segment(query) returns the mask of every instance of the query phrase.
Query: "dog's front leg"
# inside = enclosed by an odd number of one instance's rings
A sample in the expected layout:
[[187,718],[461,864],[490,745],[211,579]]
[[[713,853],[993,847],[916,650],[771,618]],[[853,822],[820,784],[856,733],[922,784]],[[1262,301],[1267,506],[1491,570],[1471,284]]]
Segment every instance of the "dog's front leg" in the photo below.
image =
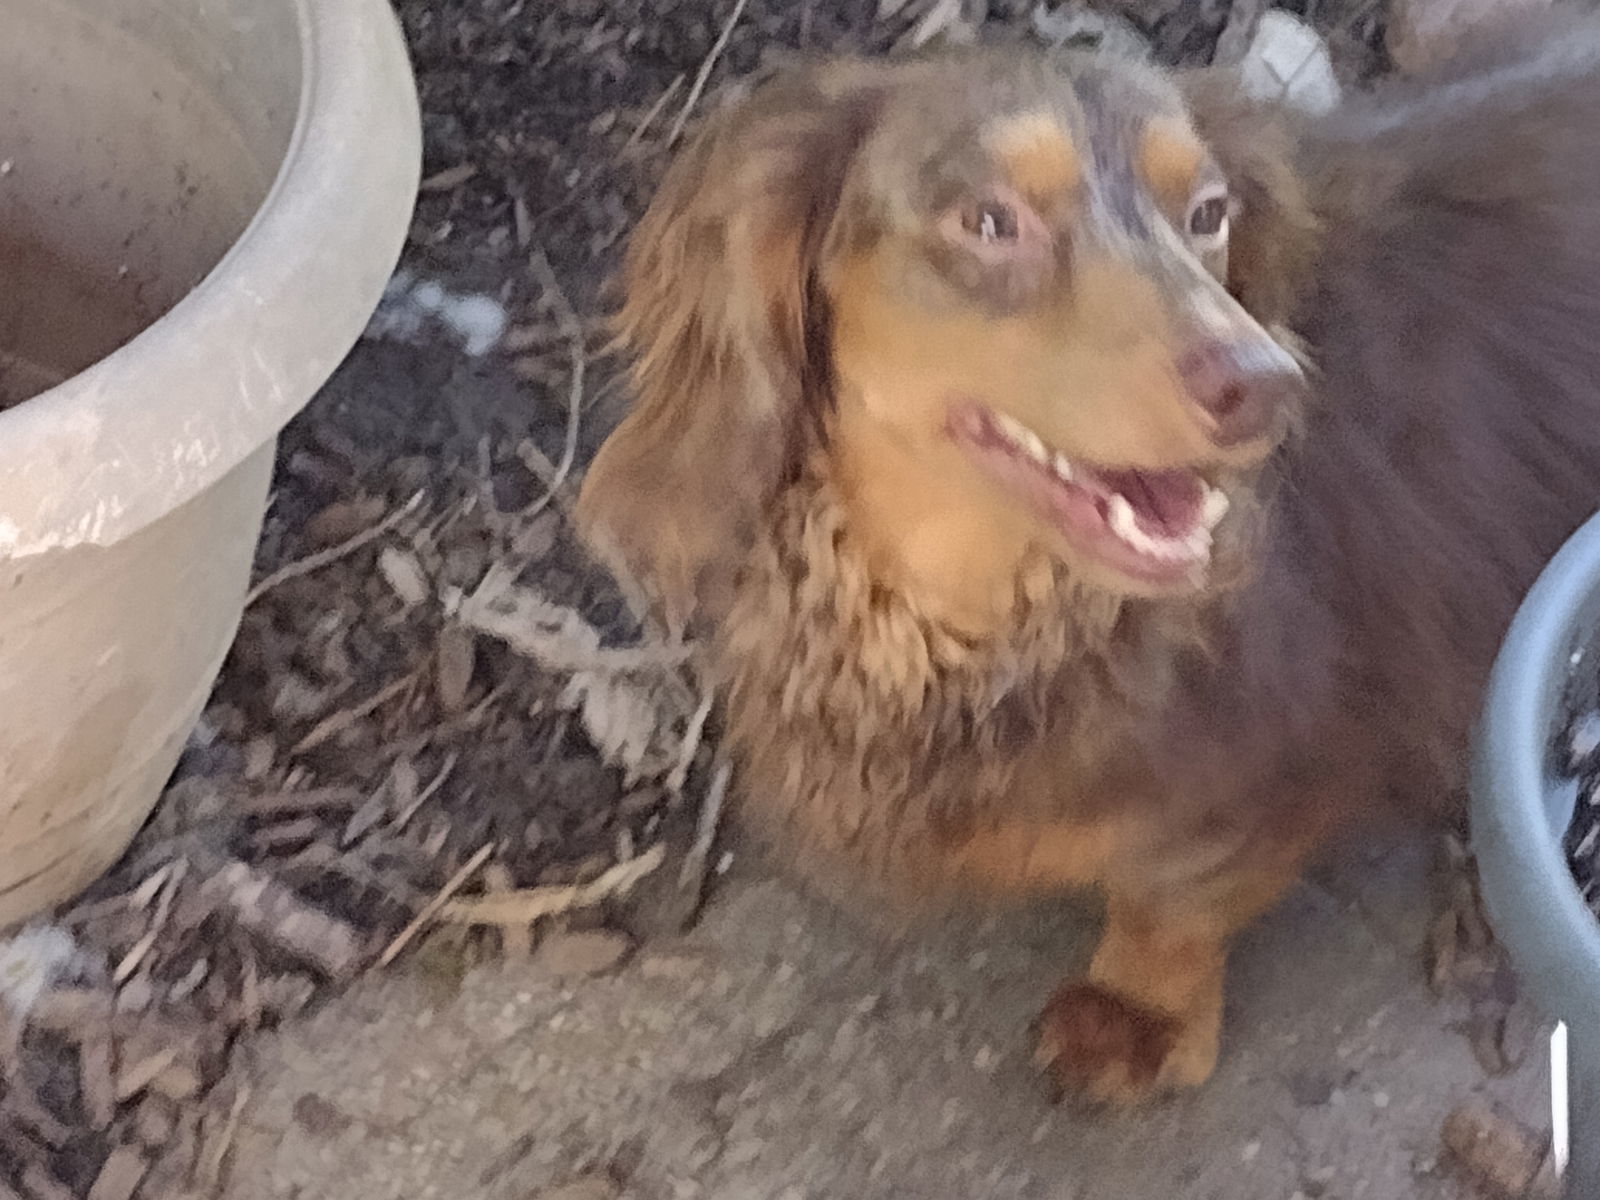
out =
[[1227,950],[1233,936],[1273,904],[1298,876],[1303,855],[1287,846],[1251,846],[1233,856],[1227,865],[1204,876],[1176,882],[1166,877],[1155,887],[1133,875],[1114,878],[1107,888],[1107,924],[1085,980],[1063,985],[1042,1012],[1039,1033],[1039,1058],[1066,1089],[1106,1103],[1129,1106],[1161,1093],[1199,1085],[1213,1073],[1218,1056]]

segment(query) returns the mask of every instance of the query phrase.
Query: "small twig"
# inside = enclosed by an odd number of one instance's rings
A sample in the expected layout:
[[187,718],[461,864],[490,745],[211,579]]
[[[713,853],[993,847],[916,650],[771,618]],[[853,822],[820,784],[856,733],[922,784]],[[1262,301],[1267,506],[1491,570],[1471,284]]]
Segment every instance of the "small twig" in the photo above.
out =
[[[187,867],[185,860],[177,860],[156,873],[151,879],[161,878],[159,889],[150,893],[153,898],[159,892],[159,901],[147,931],[115,966],[112,975],[112,985],[119,987],[128,981],[143,964],[167,926],[176,892],[183,881]],[[148,879],[140,891],[150,886]]]
[[705,866],[716,839],[731,775],[731,765],[724,761],[717,768],[708,789],[698,817],[695,839],[681,866],[679,881],[680,887],[689,887],[705,876]]
[[492,842],[483,846],[456,872],[415,917],[389,944],[378,957],[378,966],[388,966],[421,931],[448,906],[451,900],[489,858],[495,847]]
[[561,286],[543,250],[535,247],[529,254],[529,265],[554,310],[557,321],[569,340],[571,358],[568,415],[562,456],[556,467],[554,478],[548,483],[546,494],[521,513],[525,520],[536,516],[552,502],[571,471],[576,458],[583,405],[585,371],[587,360],[586,336],[582,323]]
[[340,710],[323,719],[289,750],[291,755],[299,755],[316,747],[360,719],[368,715],[416,682],[419,673],[413,672],[390,683],[366,699],[351,707]]
[[457,751],[452,751],[447,756],[444,762],[433,778],[425,785],[414,799],[394,818],[389,827],[392,832],[397,832],[403,829],[428,800],[435,794],[447,779],[457,763],[458,755]]
[[685,76],[680,72],[646,112],[623,146],[621,153],[625,155],[634,150],[684,82]]
[[[570,482],[570,469],[566,478],[562,477],[556,465],[529,439],[522,439],[516,447],[517,456],[524,466],[546,486],[550,500],[564,513],[570,511],[572,498],[565,491]],[[534,503],[544,503],[542,498]]]
[[712,707],[713,697],[711,692],[706,691],[689,723],[680,750],[678,760],[666,781],[667,789],[675,794],[681,792],[685,784],[695,756],[702,741],[704,729]]
[[334,546],[289,563],[261,579],[248,593],[245,602],[246,609],[268,592],[288,581],[316,571],[345,557],[386,533],[419,506],[425,494],[419,490],[406,504],[390,513],[377,523]]
[[[522,925],[504,925],[500,931],[502,949],[507,957],[525,959],[531,955],[533,946],[531,927]],[[509,870],[503,864],[493,863],[485,869],[486,887],[490,893],[510,893],[516,890],[514,881]]]
[[538,887],[513,891],[490,892],[482,896],[447,903],[441,906],[440,915],[444,920],[467,925],[521,926],[531,924],[540,918],[596,904],[615,895],[623,895],[660,866],[665,854],[664,847],[658,844],[640,856],[615,865],[587,884]]
[[688,95],[670,131],[666,143],[669,147],[675,145],[681,136],[694,108],[697,104],[714,68],[730,39],[734,28],[746,7],[748,0],[737,0],[718,37],[701,65]]
[[217,1125],[208,1120],[211,1130],[195,1168],[197,1180],[205,1191],[212,1195],[218,1195],[224,1183],[242,1115],[252,1095],[249,1084],[240,1082],[237,1086],[225,1117]]

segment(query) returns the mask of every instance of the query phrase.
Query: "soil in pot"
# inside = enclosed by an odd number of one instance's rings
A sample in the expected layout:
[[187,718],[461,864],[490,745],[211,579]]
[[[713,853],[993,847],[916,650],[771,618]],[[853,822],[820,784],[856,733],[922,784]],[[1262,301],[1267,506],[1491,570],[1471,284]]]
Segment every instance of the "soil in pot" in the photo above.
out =
[[1573,679],[1567,700],[1569,716],[1565,726],[1551,750],[1557,772],[1578,781],[1579,791],[1574,815],[1562,842],[1568,866],[1590,909],[1600,918],[1600,662],[1585,653],[1573,662]]
[[59,251],[36,240],[0,237],[0,291],[18,302],[5,304],[0,312],[0,409],[22,402],[58,384],[129,341],[156,315],[138,300],[138,284],[125,276],[108,278],[64,257]]

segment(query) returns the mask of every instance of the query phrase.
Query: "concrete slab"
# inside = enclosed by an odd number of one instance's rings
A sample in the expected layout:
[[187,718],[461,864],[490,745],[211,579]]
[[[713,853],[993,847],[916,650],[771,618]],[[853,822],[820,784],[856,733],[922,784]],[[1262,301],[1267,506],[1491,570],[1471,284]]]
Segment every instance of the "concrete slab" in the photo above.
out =
[[669,1200],[903,1200],[952,1197],[1003,1200],[1445,1200],[1465,1193],[1437,1164],[1439,1123],[1456,1103],[1484,1094],[1541,1123],[1546,1084],[1541,1040],[1511,1076],[1488,1079],[1452,1024],[1461,1014],[1428,992],[1419,962],[1428,909],[1421,852],[1402,846],[1302,887],[1239,948],[1224,1066],[1203,1092],[1131,1117],[1053,1107],[1029,1064],[1028,1024],[1052,988],[1087,956],[1092,925],[1082,912],[1061,908],[997,917],[973,914],[896,945],[757,869],[730,880],[691,936],[650,944],[613,976],[563,983],[525,963],[479,969],[440,1007],[419,978],[380,977],[262,1047],[254,1095],[235,1150],[231,1200],[383,1200],[531,1200],[596,1164],[612,1163],[630,1197]]

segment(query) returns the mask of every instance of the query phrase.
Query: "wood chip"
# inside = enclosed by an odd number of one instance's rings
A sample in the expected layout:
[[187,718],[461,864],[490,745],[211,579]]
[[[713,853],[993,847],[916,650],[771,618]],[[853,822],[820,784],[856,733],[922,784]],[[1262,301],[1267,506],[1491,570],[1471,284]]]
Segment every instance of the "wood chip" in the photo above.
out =
[[473,631],[451,621],[441,627],[438,634],[435,653],[435,692],[441,708],[447,712],[457,712],[464,706],[476,663],[476,637]]
[[554,976],[584,977],[602,974],[617,965],[631,949],[631,942],[626,936],[610,931],[581,931],[549,934],[541,942],[533,961],[540,968]]
[[1498,1109],[1475,1101],[1452,1110],[1442,1126],[1441,1138],[1446,1152],[1474,1184],[1494,1200],[1531,1200],[1553,1195],[1551,1172],[1546,1169],[1547,1140]]
[[114,1057],[111,1039],[106,1028],[102,1027],[84,1038],[78,1049],[80,1096],[82,1105],[92,1127],[99,1132],[109,1128],[116,1116],[117,1096],[114,1075]]
[[113,998],[109,992],[91,988],[57,988],[45,995],[29,1015],[29,1023],[32,1027],[64,1035],[76,1042],[98,1031],[110,1020],[113,1007]]
[[378,556],[378,568],[383,579],[407,608],[417,608],[431,596],[432,590],[421,566],[415,556],[406,551],[390,546],[383,549]]
[[277,791],[247,798],[239,803],[236,810],[241,816],[270,818],[350,808],[361,800],[361,793],[352,787],[334,786],[305,789]]
[[472,179],[479,172],[476,164],[465,162],[455,166],[443,169],[424,179],[419,186],[419,192],[430,194],[450,191]]
[[[115,1094],[119,1103],[124,1103],[138,1096],[151,1086],[153,1082],[177,1062],[178,1050],[174,1047],[169,1047],[126,1065],[117,1075],[115,1083]],[[195,1091],[200,1089],[197,1075]]]
[[665,848],[658,844],[639,857],[611,867],[590,883],[565,886],[545,886],[452,901],[443,906],[439,914],[441,919],[467,925],[529,925],[544,917],[594,905],[610,897],[624,895],[641,880],[659,867],[665,856]]
[[289,889],[243,862],[233,862],[210,876],[201,889],[229,911],[241,928],[263,939],[290,956],[313,967],[333,980],[351,975],[364,957],[362,942],[356,930],[347,923],[307,903]]
[[33,1200],[79,1200],[72,1191],[41,1166],[37,1164],[29,1164],[22,1172],[21,1181],[24,1192]]
[[359,534],[383,518],[388,507],[387,502],[379,495],[334,501],[309,518],[303,527],[302,536],[307,544],[319,548],[330,547]]
[[135,1114],[132,1127],[136,1137],[148,1148],[154,1150],[166,1145],[172,1138],[177,1128],[177,1116],[175,1103],[164,1097],[153,1095],[145,1098],[139,1105]]
[[88,1193],[87,1200],[131,1200],[148,1171],[148,1162],[139,1150],[131,1146],[123,1145],[112,1151],[106,1160]]

